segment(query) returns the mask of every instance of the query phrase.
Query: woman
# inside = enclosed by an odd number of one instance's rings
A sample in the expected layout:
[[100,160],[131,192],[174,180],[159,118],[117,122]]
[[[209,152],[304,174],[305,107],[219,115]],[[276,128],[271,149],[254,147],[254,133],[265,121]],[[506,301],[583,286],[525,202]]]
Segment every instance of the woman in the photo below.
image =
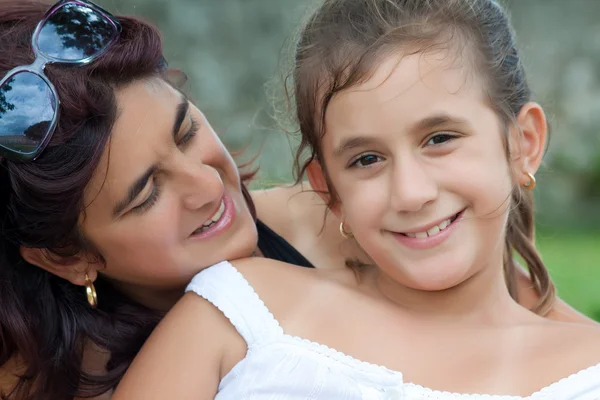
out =
[[[113,389],[162,315],[180,298],[186,284],[198,271],[221,260],[232,259],[256,247],[257,235],[252,203],[231,158],[201,112],[167,81],[159,34],[153,27],[132,18],[115,18],[83,2],[67,2],[48,20],[52,29],[34,41],[43,57],[57,48],[66,58],[81,45],[94,60],[77,59],[76,65],[48,64],[43,72],[54,86],[60,105],[55,128],[50,130],[53,112],[37,126],[42,133],[23,130],[16,137],[22,141],[33,139],[35,160],[23,160],[7,136],[10,115],[28,116],[27,109],[51,106],[21,102],[14,89],[31,87],[18,80],[2,84],[2,145],[0,179],[0,305],[0,363],[3,367],[2,393],[10,398],[57,399],[100,395]],[[317,237],[323,220],[323,203],[312,193],[296,195],[300,187],[256,193],[259,218],[293,245],[280,253],[282,239],[259,223],[261,249],[265,255],[304,265],[343,266],[344,257],[360,251],[349,246],[342,256],[335,217],[327,217],[324,236]],[[31,39],[36,25],[43,20],[47,5],[31,1],[0,3],[0,71],[3,79],[14,67],[31,64],[35,58]],[[43,93],[42,99],[52,98],[52,92],[35,80]],[[536,303],[536,294],[529,294],[525,301]],[[524,292],[531,285],[523,275]],[[300,257],[293,247],[298,248],[308,260]],[[581,318],[569,311],[566,318]],[[106,38],[99,45],[93,38]]]

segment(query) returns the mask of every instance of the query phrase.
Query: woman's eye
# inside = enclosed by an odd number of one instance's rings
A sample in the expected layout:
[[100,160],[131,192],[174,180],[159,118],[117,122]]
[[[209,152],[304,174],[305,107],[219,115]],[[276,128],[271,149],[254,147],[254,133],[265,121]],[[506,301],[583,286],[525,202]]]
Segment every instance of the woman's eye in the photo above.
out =
[[426,144],[429,145],[439,145],[451,140],[455,138],[455,136],[450,134],[444,133],[440,134],[437,134],[429,138],[429,139]]
[[191,123],[190,128],[179,140],[177,144],[178,147],[185,147],[186,144],[195,137],[199,127],[199,123],[197,122],[195,118],[191,118]]
[[353,161],[350,166],[351,167],[365,168],[382,160],[382,158],[376,155],[371,154],[368,154],[361,156]]
[[144,202],[137,206],[131,209],[131,212],[138,214],[140,214],[144,212],[153,206],[157,201],[159,197],[160,193],[160,187],[156,183],[151,193],[147,199]]

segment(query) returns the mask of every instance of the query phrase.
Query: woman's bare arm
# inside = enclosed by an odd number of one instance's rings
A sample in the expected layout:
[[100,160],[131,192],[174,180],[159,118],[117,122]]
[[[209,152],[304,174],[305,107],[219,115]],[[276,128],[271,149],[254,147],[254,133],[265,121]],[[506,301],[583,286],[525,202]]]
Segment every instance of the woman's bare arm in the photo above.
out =
[[[584,315],[576,310],[561,299],[558,296],[552,307],[546,315],[546,318],[557,321],[562,322],[579,323],[598,326],[600,325],[599,323]],[[517,268],[517,284],[520,304],[527,308],[531,308],[536,304],[539,299],[539,295],[532,285],[529,275],[523,267]]]

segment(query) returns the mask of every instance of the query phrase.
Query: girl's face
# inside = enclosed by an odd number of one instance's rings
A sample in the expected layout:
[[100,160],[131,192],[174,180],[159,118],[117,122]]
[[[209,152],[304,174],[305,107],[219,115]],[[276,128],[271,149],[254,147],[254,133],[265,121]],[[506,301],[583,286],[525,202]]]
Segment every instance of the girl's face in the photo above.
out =
[[444,58],[438,54],[388,57],[372,77],[365,82],[335,95],[329,104],[325,119],[326,132],[323,139],[322,150],[327,173],[338,194],[346,227],[386,276],[413,289],[432,291],[454,287],[489,265],[501,271],[505,232],[513,180],[504,145],[504,132],[500,119],[486,103],[481,82],[465,67],[448,67]]
[[107,263],[97,270],[116,281],[144,302],[144,296],[152,296],[147,290],[180,290],[199,270],[223,260],[233,259],[250,255],[256,247],[257,237],[255,225],[242,194],[238,171],[232,159],[202,113],[177,91],[159,78],[132,83],[117,92],[118,116],[110,141],[94,177],[86,189],[85,200],[89,205],[81,221],[84,233],[102,255]]

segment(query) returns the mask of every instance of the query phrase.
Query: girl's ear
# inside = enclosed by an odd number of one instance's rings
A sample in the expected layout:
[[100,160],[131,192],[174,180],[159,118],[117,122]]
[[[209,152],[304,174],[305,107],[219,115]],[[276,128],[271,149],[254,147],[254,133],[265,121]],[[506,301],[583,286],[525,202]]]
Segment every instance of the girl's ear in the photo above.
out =
[[514,174],[515,181],[522,185],[526,185],[530,182],[530,178],[527,173],[534,175],[540,166],[546,149],[548,129],[545,113],[540,105],[533,102],[524,105],[521,109],[517,117],[517,125],[511,129],[510,136],[510,152]]

